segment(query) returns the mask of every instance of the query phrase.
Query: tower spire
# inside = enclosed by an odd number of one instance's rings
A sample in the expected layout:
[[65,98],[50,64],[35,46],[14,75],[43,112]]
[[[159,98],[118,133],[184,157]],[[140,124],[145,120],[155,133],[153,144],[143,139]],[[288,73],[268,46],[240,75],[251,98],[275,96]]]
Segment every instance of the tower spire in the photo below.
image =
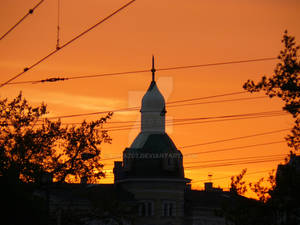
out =
[[155,71],[154,59],[154,55],[152,55],[152,70],[151,68],[152,76],[152,80],[154,83],[155,79],[155,73],[156,69]]

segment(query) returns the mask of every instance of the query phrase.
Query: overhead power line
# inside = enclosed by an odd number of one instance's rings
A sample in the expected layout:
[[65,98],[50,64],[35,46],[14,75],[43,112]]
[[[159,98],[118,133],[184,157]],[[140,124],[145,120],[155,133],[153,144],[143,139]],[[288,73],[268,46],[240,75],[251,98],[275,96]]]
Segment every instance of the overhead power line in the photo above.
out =
[[220,116],[224,118],[218,119],[216,118],[218,117],[212,118],[208,120],[202,119],[205,121],[200,121],[182,122],[177,122],[169,124],[166,124],[171,126],[174,125],[178,126],[179,125],[188,125],[199,124],[208,123],[223,122],[240,120],[244,120],[261,118],[279,116],[286,116],[289,114],[282,112],[276,112],[278,113],[273,113],[257,115],[252,115],[236,116],[231,116],[225,117],[227,116]]
[[197,144],[187,145],[179,147],[180,148],[187,148],[200,146],[205,145],[220,143],[230,141],[236,140],[245,139],[258,136],[262,136],[271,134],[278,133],[289,130],[291,130],[287,128],[285,129],[275,130],[267,132],[253,134],[251,135],[241,136],[227,139],[223,139],[214,141],[206,142]]
[[[192,118],[186,118],[170,120],[166,120],[166,126],[181,125],[195,124],[206,123],[210,123],[228,121],[236,120],[251,119],[263,117],[271,117],[276,116],[287,115],[287,114],[281,111],[274,113],[271,111],[268,113],[264,113],[258,114],[260,113],[246,114],[227,115],[221,116],[204,117]],[[128,125],[120,126],[107,127],[104,129],[108,130],[112,131],[112,130],[124,128],[125,129],[131,129],[140,128],[140,123],[139,125],[127,124]]]
[[[166,120],[166,122],[174,124],[174,122],[181,123],[177,125],[182,125],[182,122],[188,121],[207,120],[212,120],[210,121],[202,121],[199,123],[215,122],[219,122],[228,120],[228,118],[245,117],[249,118],[269,117],[273,116],[286,115],[283,111],[278,110],[276,111],[270,111],[253,113],[243,114],[239,114],[227,115],[207,117],[183,118],[171,120]],[[134,111],[139,110],[139,107],[132,107],[130,108],[122,108],[113,110],[101,111],[89,113],[74,114],[68,115],[64,115],[51,117],[47,117],[44,119],[59,119],[77,117],[94,115],[107,113],[112,112]],[[137,128],[140,126],[131,126],[138,121],[136,120],[129,121],[114,121],[106,123],[108,124],[128,124],[124,126],[110,127],[105,129],[124,128],[132,129]],[[217,95],[188,99],[178,101],[168,102],[166,105],[171,104],[169,107],[180,107],[186,105],[171,105],[173,103],[189,101],[197,101],[195,100],[214,98],[221,96],[225,96],[226,94]],[[206,102],[199,102],[187,104],[189,105],[196,104],[194,105],[200,104],[204,104],[226,102],[232,101],[253,100],[257,97],[249,98],[228,99]],[[80,125],[82,122],[67,122],[61,124],[65,125]],[[226,120],[213,120],[219,118],[227,118]],[[245,92],[234,92],[236,94],[247,93]],[[228,95],[232,95],[234,93],[228,93]],[[244,118],[239,118],[242,119]]]
[[110,73],[106,73],[95,75],[88,75],[69,77],[56,77],[39,80],[24,81],[14,82],[9,83],[8,85],[25,84],[33,84],[50,82],[63,81],[77,79],[90,78],[101,77],[110,76],[114,76],[130,74],[140,73],[149,72],[150,70],[148,69],[146,70],[129,71],[125,72]]
[[204,67],[217,66],[222,65],[235,64],[248,63],[252,62],[267,61],[278,59],[277,57],[266,57],[264,58],[249,59],[245,60],[233,61],[222,62],[214,63],[203,64],[193,65],[184,66],[172,67],[156,69],[156,71],[164,71],[171,70],[186,69],[195,68]]
[[225,163],[213,164],[202,165],[196,166],[185,167],[185,169],[198,168],[204,168],[221,167],[232,166],[236,165],[247,164],[255,164],[259,163],[274,162],[279,161],[284,159],[281,157],[274,157],[274,158],[258,160],[251,160],[241,161]]
[[69,118],[76,117],[87,116],[101,114],[106,114],[111,112],[115,113],[116,112],[133,111],[137,110],[140,108],[138,107],[132,107],[130,108],[123,108],[112,110],[101,111],[89,113],[74,114],[58,116],[51,117],[47,117],[47,119],[58,119]]
[[216,162],[231,162],[243,160],[252,160],[257,159],[261,160],[270,158],[279,157],[285,156],[287,154],[275,154],[273,155],[252,156],[242,157],[226,159],[207,160],[203,161],[189,162],[185,162],[184,164],[204,164]]
[[[288,114],[281,112],[277,112],[279,113],[273,113],[250,116],[247,115],[230,118],[220,119],[216,120],[217,117],[205,118],[192,118],[169,120],[166,121],[166,126],[190,125],[208,123],[223,122],[241,120],[242,120],[261,118],[288,115]],[[101,128],[101,129],[112,132],[113,131],[123,131],[135,129],[139,129],[141,125],[127,124],[129,125]],[[77,123],[72,122],[70,123],[60,123],[63,125],[78,125],[82,124],[77,122]],[[121,121],[119,122],[110,122],[113,123],[133,123],[137,121]],[[183,121],[188,121],[190,120],[194,120],[196,121],[189,122],[185,122]],[[219,116],[222,117],[227,117],[225,116]],[[42,125],[40,124],[35,124],[38,125]]]
[[[220,149],[203,152],[199,152],[189,153],[183,154],[184,157],[191,155],[206,153],[211,153],[221,151],[225,151],[241,149],[246,148],[251,148],[259,146],[275,144],[279,143],[283,143],[285,141],[277,141],[275,142],[269,142],[257,144],[242,146],[235,147],[229,148]],[[281,130],[275,130],[273,131],[261,133],[258,133],[251,135],[239,137],[229,138],[230,139],[221,140],[222,142],[227,141],[235,140],[240,139],[247,137],[247,138],[251,136],[252,137],[261,136],[276,133],[281,132]],[[102,161],[117,159],[122,158],[122,156],[115,156],[117,157],[104,158],[100,160],[104,160]],[[205,143],[200,144],[202,145],[208,145],[212,143],[213,142],[207,142]],[[216,143],[220,142],[218,141],[214,142]],[[284,130],[288,130],[290,129],[286,129]]]
[[[166,120],[166,123],[173,125],[171,124],[179,123],[179,124],[183,122],[192,121],[194,124],[194,121],[210,120],[215,121],[215,119],[237,118],[242,117],[250,117],[250,118],[254,117],[256,118],[262,116],[262,117],[271,116],[283,115],[287,115],[288,114],[280,110],[275,110],[277,111],[268,111],[252,113],[240,114],[223,115],[219,116],[199,117],[193,117],[181,118],[170,120]],[[107,122],[107,124],[117,124],[121,123],[122,124],[127,123],[127,125],[122,126],[108,127],[105,129],[124,128],[128,128],[126,127],[132,128],[134,123],[138,122],[136,121],[138,120],[131,120],[129,121],[121,121],[111,122]],[[75,124],[82,124],[80,123],[72,123]],[[140,127],[138,126],[140,125],[136,126],[134,127]],[[64,124],[68,124],[70,123],[66,123]]]
[[[278,154],[274,155],[268,155],[260,156],[244,157],[227,159],[213,160],[194,162],[201,165],[190,166],[183,166],[186,168],[184,169],[199,168],[204,168],[219,167],[236,165],[245,164],[251,164],[269,162],[277,161],[285,159],[283,157],[287,155],[285,154]],[[116,157],[112,158],[102,159],[103,161],[106,160],[117,159],[122,157]],[[184,165],[188,164],[184,163]]]
[[42,0],[38,2],[33,8],[29,9],[27,14],[26,14],[14,25],[5,33],[0,37],[0,41],[1,40],[5,37],[13,30],[24,20],[25,20],[25,18],[34,13],[34,10],[38,8],[42,3],[43,2],[45,1],[43,0]]
[[192,98],[188,99],[178,100],[166,103],[168,104],[172,104],[193,101],[199,100],[203,100],[212,98],[225,97],[225,96],[238,95],[247,93],[247,91],[237,91],[239,92],[234,92],[221,94],[208,96],[202,97]]
[[[139,121],[140,120],[128,120],[126,121],[112,121],[105,123],[108,124],[126,124],[130,123],[133,124]],[[207,104],[214,103],[220,103],[220,101],[212,101],[210,102],[203,102],[191,104],[187,104],[190,105],[204,104],[207,103]],[[79,125],[82,123],[80,122],[66,122],[61,124],[65,125]],[[279,113],[269,114],[264,116],[271,116],[283,115],[287,114],[282,111],[278,112]],[[166,122],[173,122],[183,120],[181,119],[176,119],[172,120],[166,120]],[[250,98],[238,99],[241,100],[251,100],[256,99],[255,96],[254,98]],[[186,105],[174,105],[171,107],[179,107],[184,106]],[[56,118],[58,117],[51,117],[51,119]],[[232,101],[235,101],[237,99],[232,99]],[[227,102],[230,100],[226,100],[223,102]],[[138,110],[138,108],[137,108],[133,111]],[[95,113],[91,114],[94,115],[94,114]],[[115,112],[114,110],[113,112]]]
[[103,161],[110,160],[123,158],[120,156],[117,157],[107,158],[100,159]]
[[[283,115],[287,115],[288,114],[282,111],[269,111],[265,112],[258,113],[242,114],[228,115],[220,116],[204,117],[186,118],[182,118],[170,120],[166,120],[166,124],[168,125],[172,125],[176,123],[180,126],[182,122],[189,121],[196,121],[198,124],[197,120],[211,120],[212,123],[213,122],[219,122],[219,120],[215,120],[215,119],[222,118],[231,118],[246,117],[245,119],[248,119],[264,117],[270,117]],[[136,125],[134,124],[141,121],[138,120],[130,120],[126,121],[113,121],[105,123],[107,124],[127,124],[123,126],[108,127],[105,129],[122,128],[136,128],[140,127],[140,125]],[[68,122],[64,123],[60,123],[63,125],[79,125],[83,123],[81,122]],[[226,120],[220,120],[223,121],[228,121]],[[204,121],[206,122],[210,122],[210,121]],[[202,123],[202,122],[203,121],[199,122]],[[245,118],[240,118],[243,119]]]
[[[265,112],[246,114],[227,115],[221,116],[208,117],[192,118],[187,118],[171,120],[167,120],[166,122],[166,126],[171,126],[188,125],[199,124],[208,123],[223,122],[241,120],[269,117],[289,115],[281,111],[267,111],[269,112]],[[135,129],[139,129],[141,125],[139,125],[127,124],[129,125],[100,128],[111,132],[114,131],[123,131]],[[87,115],[85,114],[79,114],[81,115],[75,114],[77,115],[70,115],[62,117],[50,117],[46,119],[66,118],[67,117],[80,116]],[[120,122],[111,122],[114,123],[133,123],[137,121],[122,121]],[[77,125],[82,123],[63,123],[61,124],[68,125]],[[106,111],[107,113],[112,111]],[[42,125],[40,124],[35,124],[38,125]],[[95,113],[93,114],[97,114],[99,113]],[[182,147],[186,147],[188,146],[184,146]],[[134,107],[133,110],[135,110]],[[217,119],[220,118],[222,119]],[[12,124],[7,124],[10,125]]]
[[204,100],[214,98],[224,97],[228,96],[244,94],[249,93],[246,91],[239,91],[235,92],[232,92],[220,94],[207,96],[194,98],[185,99],[172,101],[171,102],[167,102],[168,105],[172,104],[183,103],[193,101]]
[[[289,115],[279,110],[277,111],[271,111],[255,113],[243,114],[228,115],[218,116],[206,117],[190,118],[186,118],[170,120],[166,120],[166,126],[190,125],[195,124],[209,123],[222,122],[239,120],[252,119],[278,116]],[[112,127],[100,128],[109,131],[122,131],[134,129],[139,129],[141,125],[134,125],[135,121],[122,121],[118,122],[110,122],[115,124],[122,123],[127,123],[127,125],[119,126],[114,126]],[[77,115],[70,115],[62,117],[50,117],[46,119],[66,118],[78,116],[83,116],[87,114],[80,114],[81,115],[75,114]],[[77,125],[82,123],[63,123],[61,124],[68,125]],[[132,110],[137,110],[134,108],[132,108]],[[105,111],[107,113],[112,111]],[[99,114],[97,113],[92,113],[95,114]],[[120,110],[118,111],[122,111],[124,110]]]
[[[250,162],[258,162],[271,160],[275,160],[282,159],[283,156],[287,156],[284,154],[279,154],[275,155],[257,156],[248,157],[244,157],[228,159],[211,160],[194,162],[188,162],[190,163],[185,162],[183,166],[187,169],[192,168],[204,167],[203,168],[227,165],[228,164],[232,165],[239,164],[247,163],[250,159]],[[119,157],[107,158],[101,159],[102,161],[121,158],[121,156]],[[200,165],[190,166],[186,166],[188,163],[188,165],[193,164],[202,164]],[[107,165],[114,165],[112,164],[104,164]]]
[[[214,120],[202,121],[184,122],[167,123],[166,126],[171,126],[188,125],[201,124],[206,123],[210,123],[223,122],[232,121],[243,120],[261,118],[268,117],[281,116],[286,115],[288,114],[278,113],[277,114],[261,115],[255,116],[251,116],[236,118],[230,118]],[[129,125],[125,126],[119,126],[103,128],[106,130],[111,132],[116,131],[123,131],[135,129],[139,129],[140,127],[140,125]]]
[[[233,177],[231,176],[226,176],[222,177],[219,177],[207,179],[197,180],[192,180],[192,183],[205,182],[205,181],[216,180],[227,179]],[[269,170],[263,170],[259,171],[255,171],[250,173],[246,173],[245,176],[250,175],[258,174],[268,172],[272,172]]]
[[[33,84],[49,82],[64,81],[68,80],[81,79],[94,78],[101,77],[114,76],[127,75],[141,73],[151,72],[151,70],[149,69],[143,69],[141,70],[137,70],[122,72],[105,73],[90,75],[73,76],[69,77],[59,77],[57,76],[50,78],[40,80],[24,81],[9,83],[12,84]],[[277,57],[269,57],[267,58],[261,58],[242,60],[233,61],[221,62],[214,63],[200,64],[193,65],[179,66],[160,68],[156,69],[156,71],[166,71],[175,70],[188,69],[195,68],[208,67],[225,65],[234,64],[248,63],[255,62],[264,61],[268,61],[277,59]]]
[[35,67],[50,57],[70,44],[83,36],[87,33],[95,28],[115,15],[136,1],[137,0],[131,0],[131,1],[127,3],[100,21],[86,30],[76,36],[58,48],[57,48],[30,66],[29,67],[25,67],[23,71],[16,75],[11,78],[5,82],[0,85],[0,88],[14,80],[22,75],[31,69]]
[[277,111],[268,111],[253,113],[238,114],[224,115],[218,116],[202,117],[186,118],[176,119],[172,120],[176,122],[189,121],[206,120],[218,119],[231,118],[241,117],[258,116],[272,115],[276,114],[277,115],[278,113],[283,114],[287,114],[280,110],[275,110]]
[[170,108],[182,106],[190,106],[206,104],[221,103],[229,102],[240,101],[251,100],[260,99],[264,99],[269,97],[267,96],[259,96],[257,97],[238,98],[232,99],[218,100],[212,101],[198,102],[194,103],[180,104],[172,105],[168,105],[168,108]]
[[201,151],[190,153],[184,154],[185,158],[187,156],[193,155],[208,154],[218,152],[230,151],[235,150],[248,148],[252,148],[254,147],[270,145],[275,144],[283,143],[286,141],[276,141],[274,142],[269,142],[257,144],[242,146],[233,147],[229,148],[218,149],[205,151]]
[[[131,107],[127,108],[122,108],[109,110],[86,113],[84,113],[65,115],[50,117],[46,117],[49,119],[59,119],[75,117],[87,116],[101,114],[106,114],[111,112],[115,113],[116,112],[133,111],[138,110],[141,108],[139,107]],[[170,107],[184,106],[186,105],[171,105],[175,103],[180,103],[193,101],[209,99],[213,98],[229,96],[234,95],[238,95],[248,93],[245,91],[241,91],[239,92],[234,92],[216,95],[202,97],[194,98],[179,100],[169,102],[165,103]],[[265,98],[265,96],[261,96],[261,97],[238,98],[239,99],[228,99],[215,101],[207,102],[194,103],[194,105],[201,104],[206,104],[217,103],[235,101],[252,100],[260,98]],[[191,103],[188,105],[192,105]]]

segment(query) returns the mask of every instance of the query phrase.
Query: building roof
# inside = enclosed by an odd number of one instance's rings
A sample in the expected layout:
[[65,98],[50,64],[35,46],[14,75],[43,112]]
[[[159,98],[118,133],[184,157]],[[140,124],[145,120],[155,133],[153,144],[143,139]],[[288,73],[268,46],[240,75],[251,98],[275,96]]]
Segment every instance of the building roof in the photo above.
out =
[[119,201],[129,201],[134,199],[133,195],[127,191],[120,187],[113,184],[92,184],[70,183],[52,183],[40,189],[36,189],[40,191],[39,192],[43,193],[47,191],[51,197],[51,199],[56,199],[61,202],[64,202],[64,204],[78,202],[87,202],[84,204],[89,205],[93,201],[97,199],[99,200],[107,198],[109,196],[114,196],[115,199]]
[[166,133],[158,133],[156,134],[144,132],[138,135],[132,144],[131,147],[126,149],[126,151],[133,151],[147,153],[180,153],[171,139]]
[[142,112],[161,112],[165,110],[165,101],[163,96],[159,90],[157,86],[155,81],[152,81],[147,91],[142,99],[141,113]]
[[226,201],[229,201],[230,198],[232,198],[232,193],[223,191],[207,191],[193,190],[189,190],[185,192],[185,199],[190,205],[198,207],[215,208],[221,208],[222,204]]
[[[126,163],[130,163],[130,169],[127,169],[124,174],[127,178],[131,177],[160,178],[184,178],[184,173],[182,165],[182,156],[181,152],[177,149],[175,145],[169,136],[165,133],[160,133],[156,134],[150,133],[140,133],[133,143],[131,147],[124,150],[123,157]],[[167,164],[168,160],[172,164],[169,168]]]

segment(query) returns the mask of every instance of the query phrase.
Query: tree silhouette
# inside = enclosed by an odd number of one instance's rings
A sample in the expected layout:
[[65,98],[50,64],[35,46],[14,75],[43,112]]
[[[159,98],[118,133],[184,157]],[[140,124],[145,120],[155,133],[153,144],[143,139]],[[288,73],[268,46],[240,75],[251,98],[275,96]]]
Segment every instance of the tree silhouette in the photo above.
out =
[[230,192],[232,192],[234,194],[243,195],[247,191],[247,187],[245,181],[243,181],[244,176],[246,173],[247,169],[243,169],[241,173],[235,176],[232,176],[231,179]]
[[267,179],[265,183],[265,178],[261,178],[256,182],[252,183],[248,183],[250,188],[256,195],[261,202],[266,203],[271,197],[271,196],[273,193],[276,186],[276,179],[274,172],[276,171],[272,170],[269,174],[268,178]]
[[[266,220],[261,220],[262,224],[271,224],[290,225],[299,224],[300,219],[299,212],[299,175],[299,168],[296,153],[300,148],[300,82],[299,78],[300,72],[300,62],[298,59],[298,51],[300,46],[296,46],[295,38],[290,36],[286,30],[283,36],[284,50],[280,51],[278,58],[281,61],[276,65],[273,76],[268,78],[264,75],[259,83],[249,80],[244,84],[243,88],[250,92],[255,92],[264,91],[270,98],[277,97],[285,102],[283,109],[292,115],[295,120],[295,124],[290,133],[286,138],[289,147],[293,148],[295,152],[291,151],[289,157],[283,165],[278,165],[280,169],[275,176],[274,171],[270,172],[266,181],[263,177],[254,183],[245,184],[242,180],[245,174],[245,169],[238,175],[231,178],[231,192],[241,195],[244,194],[248,186],[257,196],[259,201],[257,203],[253,214],[249,213],[251,208],[250,205],[244,207],[247,209],[246,218],[241,221],[235,220],[240,218],[240,212],[238,207],[230,212],[231,221],[239,221],[234,224],[249,224],[245,220],[250,221],[256,214],[261,213],[266,216]],[[250,224],[260,224],[256,221]]]
[[284,44],[284,50],[280,51],[278,58],[281,61],[276,65],[273,76],[268,78],[264,75],[259,83],[255,83],[251,80],[249,80],[244,84],[243,88],[250,92],[256,92],[263,91],[270,97],[278,97],[285,102],[283,109],[291,114],[295,119],[295,124],[290,133],[286,138],[289,147],[294,148],[295,152],[300,149],[300,119],[299,115],[300,111],[300,78],[299,80],[300,72],[300,62],[298,58],[298,51],[300,46],[296,46],[295,38],[289,35],[285,30],[282,41]]
[[10,182],[20,181],[37,183],[42,182],[43,174],[49,174],[53,177],[54,181],[61,182],[65,182],[71,179],[76,180],[83,178],[88,182],[94,182],[105,175],[102,171],[103,166],[100,162],[100,144],[104,142],[110,143],[111,139],[102,126],[112,115],[111,113],[100,119],[89,123],[84,121],[77,127],[63,127],[60,121],[53,122],[44,117],[47,113],[47,108],[45,104],[42,104],[37,107],[32,107],[22,96],[21,92],[16,98],[11,101],[7,99],[1,99],[0,104],[0,176],[9,178]]

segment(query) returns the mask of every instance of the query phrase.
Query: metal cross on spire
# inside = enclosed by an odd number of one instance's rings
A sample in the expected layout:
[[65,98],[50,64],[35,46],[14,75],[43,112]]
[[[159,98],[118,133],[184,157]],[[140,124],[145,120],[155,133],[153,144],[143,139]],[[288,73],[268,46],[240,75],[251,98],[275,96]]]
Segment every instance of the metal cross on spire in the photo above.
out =
[[155,79],[155,73],[156,69],[155,71],[154,59],[154,55],[152,55],[152,70],[151,68],[152,76],[152,80],[154,83]]

